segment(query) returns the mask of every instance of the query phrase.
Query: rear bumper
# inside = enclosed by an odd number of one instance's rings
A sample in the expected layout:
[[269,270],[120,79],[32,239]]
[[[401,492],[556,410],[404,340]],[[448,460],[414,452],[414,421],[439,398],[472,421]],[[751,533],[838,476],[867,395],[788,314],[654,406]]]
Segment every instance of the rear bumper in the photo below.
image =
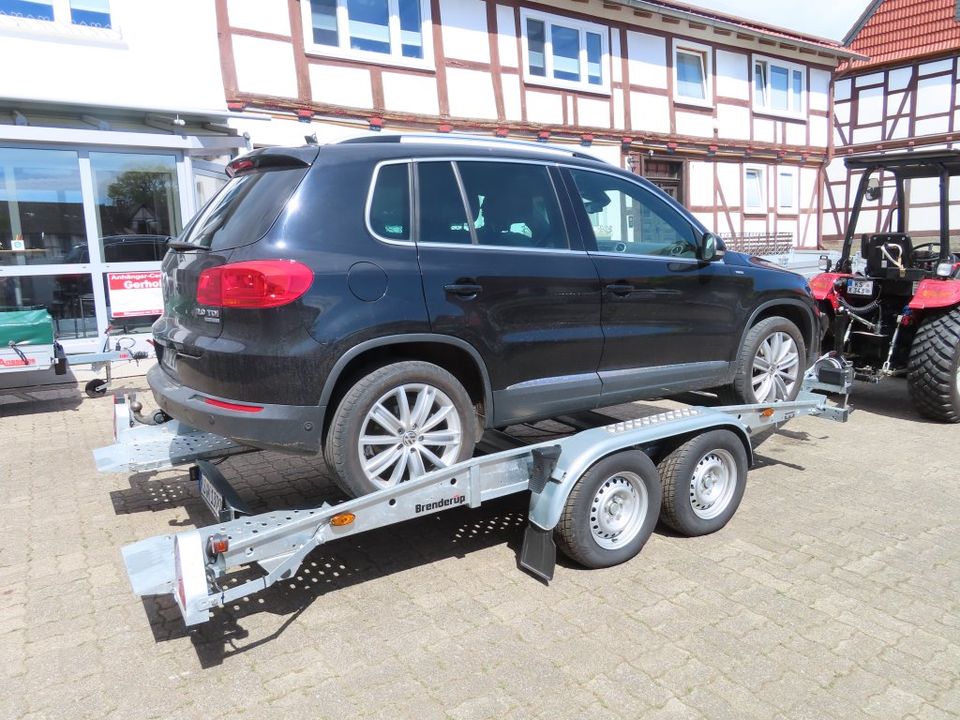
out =
[[191,389],[173,380],[158,363],[147,373],[147,380],[157,403],[168,415],[195,428],[223,436],[242,444],[261,449],[304,455],[315,455],[319,453],[324,408],[316,406],[258,404],[259,412],[246,412],[227,409],[208,404],[203,398],[207,398],[226,403],[234,402],[229,398],[222,398]]

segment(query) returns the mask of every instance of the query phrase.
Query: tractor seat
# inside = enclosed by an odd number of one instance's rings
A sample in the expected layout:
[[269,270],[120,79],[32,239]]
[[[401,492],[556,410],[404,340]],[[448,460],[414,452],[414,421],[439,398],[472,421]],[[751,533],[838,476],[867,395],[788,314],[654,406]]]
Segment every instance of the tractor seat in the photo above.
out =
[[[882,248],[887,245],[887,251],[893,258],[899,260],[906,269],[911,266],[913,250],[911,237],[903,233],[883,233],[879,234],[866,234],[861,237],[861,255],[866,261],[866,276],[871,277],[886,277],[890,274],[892,278],[900,274],[898,267],[886,257]],[[899,248],[899,255],[894,248]]]

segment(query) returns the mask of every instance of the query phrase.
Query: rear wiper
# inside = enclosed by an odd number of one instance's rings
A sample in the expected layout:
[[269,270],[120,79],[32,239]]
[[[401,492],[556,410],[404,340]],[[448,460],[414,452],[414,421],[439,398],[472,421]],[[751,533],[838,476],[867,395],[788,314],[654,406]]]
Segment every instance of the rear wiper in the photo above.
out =
[[208,251],[210,249],[190,242],[183,241],[179,241],[173,238],[167,241],[167,247],[174,250],[197,250]]

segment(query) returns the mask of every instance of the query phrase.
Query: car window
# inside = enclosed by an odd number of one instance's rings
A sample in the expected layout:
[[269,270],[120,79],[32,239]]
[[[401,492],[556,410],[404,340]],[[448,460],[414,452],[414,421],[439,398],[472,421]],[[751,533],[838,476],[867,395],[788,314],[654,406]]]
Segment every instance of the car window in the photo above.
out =
[[408,163],[382,165],[379,170],[371,199],[369,215],[370,226],[374,233],[383,238],[397,240],[410,240],[410,197]]
[[598,251],[632,254],[695,258],[697,250],[696,236],[692,225],[674,208],[661,198],[637,184],[612,175],[572,169],[570,171],[582,200],[596,239]]
[[569,246],[556,194],[546,166],[526,163],[458,161],[457,166],[460,173],[475,227],[478,245],[487,245],[517,247],[565,249]]
[[463,200],[451,162],[421,162],[417,164],[418,174],[419,210],[419,240],[423,242],[440,243],[471,244],[472,238]]

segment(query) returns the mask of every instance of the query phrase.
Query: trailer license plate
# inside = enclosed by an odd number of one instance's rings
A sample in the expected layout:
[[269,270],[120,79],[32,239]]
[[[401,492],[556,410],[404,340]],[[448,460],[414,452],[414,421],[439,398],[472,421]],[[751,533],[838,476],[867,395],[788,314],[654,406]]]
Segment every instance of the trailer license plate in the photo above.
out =
[[206,476],[201,474],[199,483],[200,487],[200,495],[206,505],[211,511],[216,519],[220,520],[224,502],[222,495]]
[[871,296],[873,293],[873,280],[855,280],[851,279],[847,281],[847,293],[852,295]]

